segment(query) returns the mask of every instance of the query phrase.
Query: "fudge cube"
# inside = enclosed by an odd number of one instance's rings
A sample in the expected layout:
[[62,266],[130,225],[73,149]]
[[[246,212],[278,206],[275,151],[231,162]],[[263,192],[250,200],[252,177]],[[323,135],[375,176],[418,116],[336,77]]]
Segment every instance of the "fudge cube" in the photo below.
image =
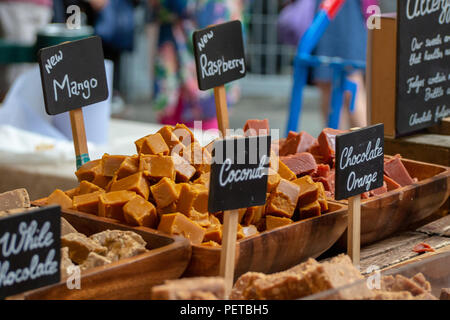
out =
[[151,192],[156,203],[158,207],[162,208],[166,207],[178,199],[178,193],[174,181],[166,177],[160,180],[157,184],[151,186]]
[[99,196],[104,192],[100,191],[96,191],[94,192],[82,195],[78,195],[73,197],[72,206],[74,209],[80,211],[97,215],[98,213]]
[[119,168],[116,172],[117,178],[119,180],[129,176],[138,172],[139,170],[139,157],[136,155],[132,156],[130,156],[125,158],[125,159],[121,164]]
[[319,194],[318,196],[318,200],[321,207],[321,212],[325,212],[328,211],[329,208],[324,186],[321,182],[316,182],[316,184],[318,187]]
[[153,155],[142,155],[141,153],[139,163],[139,171],[145,171],[146,175],[150,178],[154,180],[158,180],[165,177],[175,180],[175,170],[173,160],[171,156]]
[[265,206],[264,205],[262,206],[258,206],[250,207],[246,209],[246,212],[243,218],[242,225],[247,226],[253,224],[257,224],[261,219],[264,215],[265,210]]
[[195,167],[194,167],[186,160],[178,155],[174,154],[173,153],[172,158],[174,165],[174,169],[176,173],[176,181],[179,182],[188,182],[194,175],[196,171]]
[[101,194],[99,198],[98,209],[98,216],[105,217],[119,220],[120,221],[124,221],[123,206],[129,201],[135,197],[136,193],[131,191],[127,191],[121,190],[123,191],[114,191],[103,194]]
[[119,168],[122,162],[125,160],[126,156],[122,155],[110,155],[106,153],[106,154],[103,155],[102,159],[102,163],[103,175],[107,177],[113,177],[115,173]]
[[158,220],[158,216],[154,205],[137,194],[135,197],[125,204],[123,208],[124,218],[127,223],[131,225],[142,226],[153,228],[157,227]]
[[289,219],[290,218],[279,217],[268,215],[266,217],[266,229],[267,231],[284,226],[293,223],[293,220]]
[[270,131],[269,123],[268,119],[259,120],[257,119],[248,119],[243,128],[245,137],[246,136],[253,136],[264,135],[268,135]]
[[78,195],[81,195],[95,192],[96,191],[104,191],[102,188],[95,184],[85,180],[83,181],[81,181],[79,186],[78,189]]
[[144,176],[143,172],[138,172],[125,178],[118,180],[111,185],[110,191],[119,191],[121,190],[134,191],[148,201],[150,191],[147,179]]
[[162,137],[167,145],[170,151],[171,155],[176,154],[178,155],[183,152],[184,146],[178,138],[173,132],[173,127],[169,126],[165,126],[158,131],[158,132]]
[[300,213],[300,219],[305,219],[320,216],[321,212],[321,206],[318,200],[314,202],[306,205],[307,206],[300,207],[299,211]]
[[6,192],[0,194],[0,211],[8,210],[12,209],[21,208],[26,208],[30,207],[30,199],[27,190],[23,188],[19,188],[21,189],[18,189]]
[[92,235],[90,238],[105,247],[107,247],[108,251],[106,254],[106,258],[113,262],[123,259],[135,256],[146,252],[147,251],[146,247],[147,243],[140,235],[136,233],[131,231],[113,230],[108,230]]
[[293,171],[285,164],[280,160],[278,160],[278,173],[281,177],[281,178],[285,179],[289,181],[295,180],[297,177]]
[[102,174],[103,171],[102,166],[102,159],[96,159],[98,160],[93,160],[86,163],[79,168],[75,173],[77,177],[79,182],[86,180],[90,182],[92,182],[97,175]]
[[160,133],[155,133],[157,134],[153,134],[146,136],[139,151],[137,152],[144,154],[148,154],[155,155],[159,154],[164,155],[168,155],[169,153],[169,148]]
[[310,176],[304,176],[302,177],[297,179],[293,181],[291,181],[300,187],[300,190],[298,204],[301,208],[302,207],[313,202],[317,201],[319,196],[319,188],[318,186],[313,180]]
[[273,170],[274,169],[269,168],[268,174],[267,191],[269,193],[273,191],[276,188],[280,181],[281,177],[278,173]]
[[276,189],[271,193],[267,202],[266,209],[267,214],[269,214],[289,218],[291,218],[296,208],[299,194],[300,192],[300,187],[297,185],[285,179],[281,179]]
[[181,235],[190,240],[192,244],[197,245],[201,244],[206,233],[205,229],[195,222],[194,222],[181,213],[174,213],[170,214],[166,214],[162,216],[157,230],[171,234]]
[[47,199],[47,203],[48,205],[52,204],[56,204],[60,206],[62,210],[63,209],[67,209],[72,208],[72,199],[68,196],[61,190],[57,189],[51,193]]
[[112,261],[105,257],[94,252],[90,252],[84,262],[80,266],[81,271],[84,271],[93,268],[105,265],[110,264]]

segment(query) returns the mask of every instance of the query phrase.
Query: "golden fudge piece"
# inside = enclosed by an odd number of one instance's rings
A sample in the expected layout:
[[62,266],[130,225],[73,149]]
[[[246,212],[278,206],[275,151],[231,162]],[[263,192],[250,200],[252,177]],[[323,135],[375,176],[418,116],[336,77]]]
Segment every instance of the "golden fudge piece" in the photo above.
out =
[[222,242],[222,233],[223,229],[221,225],[212,225],[206,229],[206,232],[203,241],[206,242],[213,241],[213,242],[218,244],[219,246]]
[[145,171],[146,175],[150,178],[154,180],[158,180],[162,178],[166,177],[170,179],[175,180],[175,170],[173,161],[171,156],[151,155],[145,155],[141,154],[139,164],[139,171]]
[[158,217],[155,206],[151,203],[140,196],[137,195],[127,203],[125,205],[123,208],[124,217],[126,222],[131,225],[143,226],[152,228],[156,228],[158,221]]
[[271,193],[267,202],[266,209],[267,214],[269,214],[289,218],[291,218],[297,206],[297,203],[300,190],[299,186],[285,179],[281,179],[280,182],[274,191]]
[[178,155],[174,154],[173,153],[172,158],[172,159],[174,163],[174,169],[176,173],[176,181],[179,182],[188,182],[194,175],[196,171],[196,169],[191,165],[190,165],[188,161]]
[[321,207],[319,201],[315,201],[315,202],[305,205],[307,206],[302,207],[301,206],[299,210],[300,214],[300,219],[306,219],[308,218],[320,216],[321,212]]
[[269,168],[268,174],[269,173],[268,177],[267,188],[267,192],[269,193],[273,191],[276,188],[280,181],[281,177],[278,173],[273,170],[274,169]]
[[119,168],[122,163],[126,158],[128,156],[120,155],[110,155],[106,153],[105,153],[102,158],[103,175],[107,177],[113,177],[116,172]]
[[78,188],[78,195],[81,195],[91,193],[96,191],[100,191],[104,192],[104,190],[95,184],[85,180],[82,180]]
[[188,146],[192,143],[196,142],[194,135],[192,132],[186,125],[182,124],[176,124],[175,128],[174,126],[173,132],[177,137],[180,142],[185,146]]
[[70,259],[74,262],[78,264],[82,264],[86,259],[90,252],[94,252],[103,255],[107,253],[107,248],[101,245],[97,242],[80,233],[71,233],[61,237],[61,247],[68,247]]
[[91,193],[82,195],[74,196],[72,203],[73,208],[76,210],[97,215],[98,213],[99,196],[104,192],[100,191],[96,191]]
[[135,197],[136,193],[131,191],[127,191],[121,190],[123,191],[114,191],[106,193],[100,195],[99,199],[98,208],[98,216],[116,219],[124,222],[123,206],[129,201]]
[[162,216],[158,228],[159,231],[165,232],[172,235],[181,235],[185,237],[190,240],[192,244],[197,245],[202,243],[206,232],[204,228],[199,225],[191,220],[181,213],[174,213],[170,214],[166,214]]
[[162,208],[166,207],[178,199],[178,193],[174,181],[166,177],[160,180],[157,184],[151,186],[151,192],[155,201],[157,204],[157,206]]
[[148,200],[150,192],[149,184],[147,180],[144,176],[143,172],[138,172],[134,174],[122,179],[115,181],[111,186],[110,191],[118,191],[122,190],[133,191],[140,195],[146,200]]
[[103,189],[107,189],[106,188],[111,181],[112,179],[112,177],[107,177],[102,174],[97,174],[93,181],[92,179],[92,184],[93,184]]
[[296,179],[297,178],[294,172],[293,172],[280,160],[278,160],[278,173],[281,177],[282,178],[291,181]]
[[246,209],[246,213],[243,218],[242,223],[242,225],[247,226],[251,224],[255,224],[259,222],[264,215],[265,211],[265,205],[261,206],[250,207]]
[[320,204],[321,208],[321,212],[325,212],[328,211],[329,207],[328,206],[328,202],[326,196],[325,189],[323,183],[319,182],[315,182],[318,187],[319,194],[318,195],[318,200]]
[[77,177],[79,182],[86,180],[90,182],[94,180],[96,176],[102,174],[103,171],[102,166],[102,159],[96,159],[98,160],[93,160],[86,163],[79,168],[75,173]]
[[155,133],[157,134],[153,134],[146,136],[138,153],[154,155],[160,154],[163,155],[168,155],[169,153],[169,148],[160,133]]
[[183,183],[176,186],[180,186],[180,191],[178,200],[177,205],[177,211],[182,213],[188,216],[190,212],[193,208],[194,201],[198,194],[197,190],[192,187],[192,185],[185,183]]
[[178,154],[182,154],[182,150],[184,149],[184,146],[178,138],[173,132],[173,127],[169,126],[165,126],[158,131],[158,132],[162,137],[169,148],[171,155],[175,154],[180,155]]
[[203,185],[197,184],[193,184],[192,187],[197,192],[197,196],[195,197],[193,205],[194,209],[198,211],[199,212],[204,213],[208,212],[208,206],[209,190]]
[[293,220],[289,219],[290,218],[279,217],[268,215],[266,217],[266,230],[270,230],[284,226],[293,223]]
[[311,203],[317,201],[319,196],[319,189],[317,185],[312,179],[311,177],[307,175],[292,181],[293,183],[297,184],[300,188],[300,192],[298,201],[298,205],[301,207],[306,206],[306,205]]
[[139,170],[139,158],[136,154],[132,156],[126,157],[124,161],[121,164],[119,168],[116,172],[117,178],[119,180],[129,176],[138,172]]
[[210,177],[210,172],[204,172],[206,173],[202,173],[195,181],[194,179],[194,184],[200,184],[204,185],[207,189],[209,189]]
[[65,193],[61,190],[57,189],[51,193],[47,199],[47,203],[48,205],[52,204],[56,204],[60,206],[62,210],[63,209],[67,209],[72,208],[72,199]]
[[77,188],[70,189],[65,191],[65,194],[71,198],[72,200],[74,196],[79,194],[79,187],[75,187]]

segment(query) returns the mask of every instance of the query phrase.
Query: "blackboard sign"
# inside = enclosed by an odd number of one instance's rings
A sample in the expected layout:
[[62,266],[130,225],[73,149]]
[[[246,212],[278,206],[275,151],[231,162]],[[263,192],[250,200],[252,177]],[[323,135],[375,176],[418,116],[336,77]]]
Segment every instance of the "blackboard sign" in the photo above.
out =
[[254,206],[264,205],[266,201],[268,171],[270,155],[271,136],[253,136],[242,138],[228,138],[216,141],[213,147],[213,160],[211,167],[209,200],[208,204],[209,212],[216,212],[228,210],[232,210]]
[[108,91],[101,39],[97,36],[45,48],[40,50],[38,60],[39,64],[44,98],[47,114],[54,115],[76,109],[106,100],[108,96]]
[[336,161],[335,166],[336,170],[335,177],[335,199],[340,200],[348,198],[383,186],[384,156],[384,124],[380,124],[336,136]]
[[450,9],[448,1],[399,0],[398,1],[397,68],[396,126],[398,135],[402,135],[435,125],[443,118],[450,116]]
[[32,211],[14,215],[0,219],[0,299],[16,294],[55,283],[60,282],[60,236],[61,232],[60,215],[60,206],[50,206],[37,209]]
[[223,85],[227,83],[244,77],[246,73],[246,69],[241,22],[237,20],[199,30],[193,33],[193,43],[195,56],[198,84],[200,90],[206,90]]

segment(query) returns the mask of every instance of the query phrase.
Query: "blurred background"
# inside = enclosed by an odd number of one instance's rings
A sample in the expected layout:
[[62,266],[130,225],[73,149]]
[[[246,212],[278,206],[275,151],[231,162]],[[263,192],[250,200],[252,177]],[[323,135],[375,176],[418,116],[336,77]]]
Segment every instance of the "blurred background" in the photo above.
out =
[[[188,96],[198,94],[185,89],[179,82],[193,80],[185,79],[191,57],[181,57],[189,51],[190,31],[208,24],[238,17],[244,22],[248,75],[230,88],[230,126],[236,128],[241,127],[247,119],[264,116],[268,118],[272,128],[285,129],[292,82],[292,68],[296,45],[281,40],[277,26],[282,9],[296,1],[279,0],[193,1],[165,0],[0,0],[0,38],[25,43],[34,43],[38,29],[50,21],[64,23],[73,14],[65,11],[74,4],[81,9],[81,24],[93,26],[95,32],[105,38],[110,36],[105,29],[123,28],[122,33],[111,41],[104,41],[105,58],[114,61],[114,88],[111,104],[112,117],[154,123],[206,118],[215,109],[211,100],[204,97],[194,99]],[[300,128],[316,136],[326,124],[320,110],[321,90],[310,81],[305,91]],[[15,66],[8,79],[3,78],[0,84],[0,95],[4,97],[13,80],[26,68]],[[395,11],[396,0],[379,0],[379,5],[383,13]],[[192,108],[193,112],[178,112],[182,103],[184,110]],[[28,27],[18,27],[19,24],[29,24]],[[354,4],[360,0],[348,0]],[[308,0],[296,0],[303,3]],[[184,87],[193,87],[190,83]],[[356,38],[352,41],[362,41]]]

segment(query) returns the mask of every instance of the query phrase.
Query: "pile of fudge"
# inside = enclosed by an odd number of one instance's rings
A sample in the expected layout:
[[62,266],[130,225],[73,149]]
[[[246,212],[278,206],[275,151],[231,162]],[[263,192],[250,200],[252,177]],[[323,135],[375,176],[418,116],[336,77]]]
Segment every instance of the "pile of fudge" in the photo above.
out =
[[[123,259],[147,252],[146,246],[147,244],[140,235],[132,231],[108,230],[88,236],[79,232],[65,219],[61,216],[61,277],[66,279],[71,273],[71,267],[75,266],[79,266],[82,272],[92,268],[105,265]],[[5,192],[0,194],[0,219],[6,217],[34,210],[39,207],[31,207],[29,194],[26,189],[21,188]]]
[[[222,246],[223,212],[208,212],[208,204],[211,154],[214,141],[206,146],[201,146],[192,133],[185,125],[178,124],[174,126],[164,126],[157,132],[135,141],[136,155],[116,155],[104,154],[102,158],[86,163],[75,173],[79,181],[79,187],[67,191],[55,190],[47,199],[47,204],[58,204],[64,209],[71,209],[115,220],[129,225],[149,227],[173,235],[181,235],[189,239],[192,244],[214,247]],[[270,159],[270,166],[267,187],[267,200],[265,205],[247,208],[239,210],[238,239],[249,237],[264,231],[288,225],[296,221],[319,216],[329,210],[323,182],[315,181],[311,175],[298,176],[273,152]],[[244,127],[245,135],[251,135],[254,130],[254,122],[250,121]]]
[[146,241],[138,234],[132,231],[112,230],[106,230],[102,232],[96,233],[88,237],[84,234],[79,232],[63,218],[61,218],[61,278],[65,278],[69,276],[73,273],[73,267],[78,266],[82,272],[92,268],[102,266],[147,252],[146,245]]
[[[288,270],[281,272],[267,275],[262,273],[250,272],[243,274],[235,283],[230,296],[228,298],[232,300],[289,300],[305,298],[323,292],[335,289],[328,294],[317,298],[335,300],[437,300],[435,296],[431,294],[431,285],[420,272],[410,279],[401,275],[389,276],[382,276],[379,288],[369,289],[364,277],[353,265],[348,255],[339,255],[325,262],[319,263],[315,259],[311,259]],[[168,280],[163,284],[152,288],[152,300],[181,300],[185,299],[198,300],[205,300],[225,299],[223,278],[215,277],[206,278],[200,277],[175,280]],[[441,300],[450,300],[449,289],[442,289]]]
[[[335,191],[335,141],[337,135],[348,132],[348,131],[325,128],[320,134],[317,139],[304,131],[298,132],[289,132],[287,138],[275,142],[272,148],[278,151],[281,161],[298,177],[306,176],[310,175],[313,181],[322,183],[328,198],[333,198]],[[417,182],[417,178],[412,178],[403,164],[399,155],[389,158],[385,158],[384,165],[384,182],[382,187],[362,194],[360,198],[365,199],[385,193]],[[267,131],[269,129],[267,122]]]

